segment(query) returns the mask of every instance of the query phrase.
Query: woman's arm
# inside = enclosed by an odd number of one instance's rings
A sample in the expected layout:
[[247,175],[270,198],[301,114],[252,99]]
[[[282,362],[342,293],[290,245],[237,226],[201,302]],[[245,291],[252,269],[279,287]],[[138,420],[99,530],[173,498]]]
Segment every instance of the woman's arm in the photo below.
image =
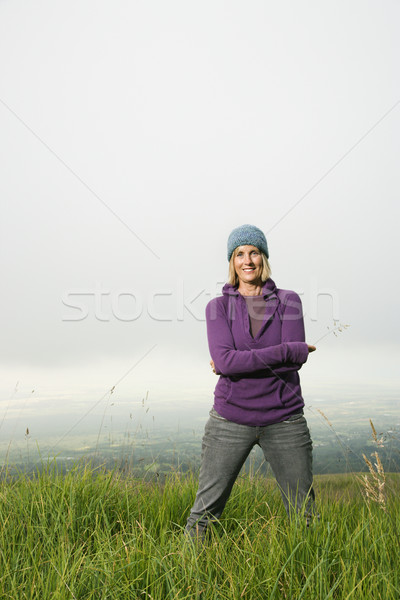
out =
[[[291,363],[303,364],[307,360],[309,351],[307,344],[303,340],[287,341],[277,345],[258,349],[236,350],[232,335],[222,302],[216,298],[209,302],[206,308],[207,333],[210,352],[217,373],[225,375],[234,375],[258,371],[280,365]],[[303,327],[303,339],[304,337],[304,325]]]
[[[282,342],[301,341],[305,341],[305,335],[302,303],[300,297],[297,293],[290,291],[285,294],[285,298],[280,298],[280,300],[284,305],[284,309],[282,317]],[[303,363],[286,363],[286,364],[274,366],[272,369],[273,373],[280,374],[299,370]],[[316,350],[315,346],[308,345],[308,349],[309,353]]]

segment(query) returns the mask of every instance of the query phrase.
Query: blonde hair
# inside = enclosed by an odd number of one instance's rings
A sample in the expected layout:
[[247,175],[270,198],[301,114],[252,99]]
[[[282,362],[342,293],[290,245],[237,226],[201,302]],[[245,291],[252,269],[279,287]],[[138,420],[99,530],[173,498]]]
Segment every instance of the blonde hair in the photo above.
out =
[[[240,283],[234,266],[234,260],[239,250],[239,247],[237,247],[232,254],[231,258],[229,262],[229,270],[228,283],[234,286],[236,286]],[[261,277],[263,283],[269,279],[271,275],[271,268],[266,255],[260,250],[259,250],[262,258],[263,266]]]

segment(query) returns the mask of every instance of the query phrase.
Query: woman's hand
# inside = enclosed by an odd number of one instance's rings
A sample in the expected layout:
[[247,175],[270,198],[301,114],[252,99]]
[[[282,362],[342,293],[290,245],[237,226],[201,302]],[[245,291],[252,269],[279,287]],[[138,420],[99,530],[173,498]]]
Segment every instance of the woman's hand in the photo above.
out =
[[215,374],[216,374],[215,365],[213,360],[210,360],[210,361],[209,365],[210,364],[212,369]]
[[312,345],[309,345],[308,343],[308,347],[309,353],[310,353],[316,350],[316,347]]

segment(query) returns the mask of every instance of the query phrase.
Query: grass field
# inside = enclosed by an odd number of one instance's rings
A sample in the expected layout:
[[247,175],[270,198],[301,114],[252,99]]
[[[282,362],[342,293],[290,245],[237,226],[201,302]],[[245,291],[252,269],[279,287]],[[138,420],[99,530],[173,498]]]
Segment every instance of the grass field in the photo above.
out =
[[366,599],[398,600],[400,596],[399,528],[400,524],[400,475],[387,476],[379,501],[372,500],[371,490],[378,482],[370,477],[370,500],[364,496],[365,485],[354,475],[318,476],[315,481],[320,520],[307,529],[301,519],[288,522],[279,493],[273,481],[247,474],[239,477],[222,519],[214,528],[206,546],[196,547],[181,533],[196,492],[196,476],[172,474],[163,484],[79,465],[63,476],[53,462],[34,477],[21,474],[11,477],[4,473],[0,486],[0,599],[145,599],[288,599],[293,600]]

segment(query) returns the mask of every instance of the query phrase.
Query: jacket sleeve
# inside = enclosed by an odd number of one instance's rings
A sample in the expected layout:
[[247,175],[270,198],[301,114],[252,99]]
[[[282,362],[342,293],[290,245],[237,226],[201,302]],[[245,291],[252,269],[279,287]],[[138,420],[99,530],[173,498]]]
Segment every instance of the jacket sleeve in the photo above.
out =
[[286,341],[277,345],[258,349],[238,350],[236,348],[224,306],[218,297],[209,302],[206,309],[207,334],[210,353],[215,365],[217,373],[227,376],[252,372],[284,365],[288,363],[298,363],[303,364],[308,359],[308,348],[304,341],[300,340]]
[[[283,301],[284,305],[284,309],[282,317],[282,336],[281,341],[284,343],[296,341],[305,342],[305,334],[302,304],[300,297],[294,292],[288,293]],[[303,363],[289,362],[281,365],[277,365],[272,368],[273,373],[280,374],[299,370]],[[307,358],[308,356],[308,348],[307,350]]]

